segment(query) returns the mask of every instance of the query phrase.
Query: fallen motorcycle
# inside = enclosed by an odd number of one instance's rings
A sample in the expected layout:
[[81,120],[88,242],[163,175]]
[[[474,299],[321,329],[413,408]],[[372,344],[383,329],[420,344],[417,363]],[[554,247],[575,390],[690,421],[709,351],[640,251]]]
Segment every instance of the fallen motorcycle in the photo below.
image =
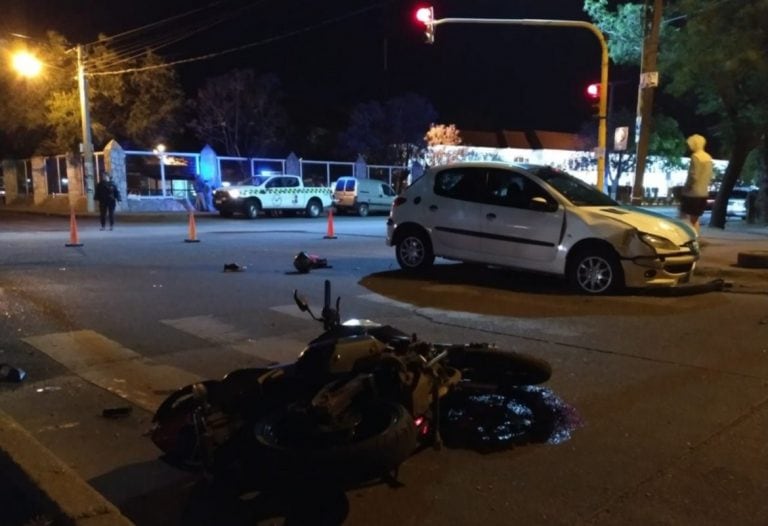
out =
[[[321,314],[317,317],[296,290],[293,297],[299,309],[323,324],[324,332],[307,344],[295,363],[266,367],[235,370],[220,380],[209,380],[184,387],[167,398],[154,414],[150,436],[170,464],[187,469],[202,469],[215,474],[236,467],[264,480],[324,479],[329,477],[366,479],[392,472],[420,447],[429,444],[440,446],[443,431],[447,437],[456,436],[469,425],[480,442],[488,439],[489,428],[497,427],[501,435],[510,434],[509,407],[520,406],[504,397],[514,390],[548,381],[552,371],[548,363],[536,358],[498,349],[487,343],[451,344],[429,343],[390,326],[364,320],[340,321],[338,297],[332,306],[330,281],[325,281],[325,298]],[[535,416],[530,413],[520,416],[525,428]]]

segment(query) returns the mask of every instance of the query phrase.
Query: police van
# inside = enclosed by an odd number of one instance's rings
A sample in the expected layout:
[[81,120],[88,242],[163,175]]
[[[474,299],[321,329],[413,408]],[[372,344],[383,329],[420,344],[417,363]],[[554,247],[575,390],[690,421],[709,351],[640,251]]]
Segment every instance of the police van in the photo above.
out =
[[334,206],[339,213],[355,213],[363,217],[367,216],[370,212],[389,212],[396,195],[393,188],[385,182],[373,179],[363,179],[352,177],[341,177],[336,181],[333,196]]

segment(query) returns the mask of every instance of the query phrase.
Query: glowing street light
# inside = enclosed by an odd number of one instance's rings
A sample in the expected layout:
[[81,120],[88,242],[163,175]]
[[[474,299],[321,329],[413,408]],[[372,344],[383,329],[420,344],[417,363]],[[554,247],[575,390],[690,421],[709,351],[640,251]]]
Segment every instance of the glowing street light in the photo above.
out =
[[13,54],[12,63],[13,67],[17,72],[26,77],[34,77],[38,75],[42,68],[42,63],[31,53],[25,51],[21,51]]

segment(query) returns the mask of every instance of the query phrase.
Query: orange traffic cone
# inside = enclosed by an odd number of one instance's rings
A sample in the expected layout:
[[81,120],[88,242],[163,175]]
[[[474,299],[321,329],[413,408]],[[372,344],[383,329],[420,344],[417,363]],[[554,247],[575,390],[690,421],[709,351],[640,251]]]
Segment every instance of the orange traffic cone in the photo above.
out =
[[188,237],[184,242],[191,243],[195,243],[201,241],[197,239],[196,230],[196,225],[193,211],[189,213]]
[[324,239],[334,239],[338,238],[334,235],[333,212],[333,208],[329,208],[328,219],[327,229],[327,233],[324,237]]
[[77,225],[75,213],[74,208],[71,208],[70,221],[70,238],[69,242],[64,245],[67,247],[79,247],[84,245],[79,242]]

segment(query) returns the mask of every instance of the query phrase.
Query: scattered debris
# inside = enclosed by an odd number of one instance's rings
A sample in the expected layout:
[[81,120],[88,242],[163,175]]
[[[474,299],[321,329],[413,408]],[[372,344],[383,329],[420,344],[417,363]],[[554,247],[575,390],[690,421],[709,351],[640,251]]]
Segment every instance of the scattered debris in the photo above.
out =
[[102,416],[106,418],[120,418],[129,416],[132,412],[132,406],[123,406],[121,407],[107,408],[102,411]]
[[236,263],[229,263],[224,265],[224,267],[223,271],[226,272],[239,272],[244,271],[247,267],[239,265]]
[[57,386],[44,386],[46,387],[37,388],[36,391],[38,393],[48,392],[53,391],[57,391],[61,390],[61,387]]
[[20,382],[24,380],[26,376],[26,372],[24,370],[10,366],[9,364],[0,364],[0,381],[13,382]]
[[311,269],[330,268],[326,259],[315,255],[308,254],[304,251],[300,252],[294,257],[293,264],[297,271],[301,273],[308,273]]

